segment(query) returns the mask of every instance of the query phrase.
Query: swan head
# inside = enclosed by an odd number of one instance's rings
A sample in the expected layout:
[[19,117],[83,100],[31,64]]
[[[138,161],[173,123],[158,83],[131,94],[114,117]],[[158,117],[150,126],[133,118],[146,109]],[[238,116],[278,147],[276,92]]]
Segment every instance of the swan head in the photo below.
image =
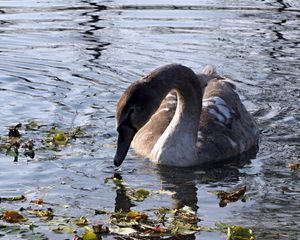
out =
[[119,101],[117,105],[116,118],[116,122],[118,134],[117,148],[116,153],[114,158],[114,162],[115,166],[120,166],[125,158],[131,143],[135,135],[138,131],[141,128],[147,123],[157,108],[159,107],[161,100],[157,95],[157,90],[155,91],[150,85],[150,83],[142,79],[130,85],[128,89],[124,92]]

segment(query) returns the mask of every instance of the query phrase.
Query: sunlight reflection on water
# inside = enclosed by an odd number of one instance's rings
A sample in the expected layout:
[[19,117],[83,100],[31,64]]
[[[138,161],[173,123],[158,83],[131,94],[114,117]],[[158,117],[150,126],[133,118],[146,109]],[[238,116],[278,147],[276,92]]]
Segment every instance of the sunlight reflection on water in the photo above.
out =
[[[231,168],[205,172],[188,170],[181,172],[164,171],[130,153],[120,173],[126,183],[133,187],[152,190],[165,189],[176,192],[175,196],[152,197],[132,209],[142,210],[187,204],[198,210],[202,224],[211,226],[217,221],[248,226],[254,229],[258,239],[299,239],[299,173],[292,174],[287,166],[291,162],[299,162],[300,124],[299,110],[300,102],[299,82],[300,70],[299,46],[300,6],[299,1],[225,1],[207,0],[200,3],[194,0],[182,1],[142,1],[127,0],[103,1],[67,1],[63,0],[49,1],[0,1],[0,85],[1,97],[0,130],[1,136],[6,135],[9,126],[34,120],[49,127],[55,122],[65,129],[80,126],[86,133],[86,137],[77,139],[59,153],[37,152],[37,156],[32,162],[22,158],[15,164],[10,156],[1,155],[0,191],[2,196],[25,194],[29,199],[42,198],[53,203],[70,205],[69,209],[57,209],[58,213],[75,216],[83,215],[95,220],[93,209],[115,210],[118,204],[126,204],[125,199],[117,195],[111,185],[104,184],[104,178],[113,175],[115,171],[112,165],[116,138],[114,118],[115,105],[120,95],[131,82],[158,66],[173,62],[183,63],[198,72],[205,63],[214,64],[221,73],[234,79],[245,105],[254,115],[262,131],[259,153],[253,161],[239,168]],[[250,199],[247,203],[237,202],[229,205],[225,208],[219,208],[217,198],[208,191],[231,190],[242,185],[246,185]],[[44,222],[37,230],[52,239],[61,239],[62,235],[56,236]],[[224,235],[215,233],[201,233],[194,236],[198,239],[225,239]],[[22,204],[8,204],[10,208],[20,208]],[[30,133],[27,137],[34,137],[36,133]],[[8,207],[2,202],[0,208]]]

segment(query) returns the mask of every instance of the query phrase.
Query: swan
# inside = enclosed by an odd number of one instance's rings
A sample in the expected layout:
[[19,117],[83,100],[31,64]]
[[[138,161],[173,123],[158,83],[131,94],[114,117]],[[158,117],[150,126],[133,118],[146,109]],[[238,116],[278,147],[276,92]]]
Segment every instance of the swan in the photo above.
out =
[[136,153],[151,160],[155,164],[179,167],[188,167],[213,164],[238,155],[252,148],[258,143],[259,133],[257,125],[254,119],[246,109],[235,91],[234,81],[219,76],[212,65],[207,65],[200,74],[196,74],[188,67],[178,64],[170,64],[159,68],[131,84],[122,95],[117,104],[116,115],[116,121],[118,136],[116,153],[114,159],[115,166],[120,166],[125,158],[131,143]]

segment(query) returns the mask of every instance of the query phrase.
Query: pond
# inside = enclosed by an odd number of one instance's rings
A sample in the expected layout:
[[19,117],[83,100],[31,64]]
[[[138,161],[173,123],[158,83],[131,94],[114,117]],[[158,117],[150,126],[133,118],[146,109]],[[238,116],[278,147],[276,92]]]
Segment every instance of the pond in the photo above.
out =
[[[36,150],[34,158],[25,157],[20,147],[18,160],[2,151],[0,158],[1,163],[0,180],[0,198],[25,195],[26,201],[0,201],[0,214],[8,209],[18,211],[22,208],[53,209],[54,215],[52,220],[31,216],[26,223],[10,224],[0,219],[0,238],[7,239],[74,239],[73,231],[56,231],[60,226],[68,226],[66,219],[78,219],[83,216],[91,223],[107,223],[109,215],[95,215],[95,210],[114,212],[121,209],[153,214],[154,210],[162,207],[173,208],[188,206],[197,212],[200,226],[213,227],[218,222],[251,228],[257,239],[284,239],[295,240],[300,238],[300,173],[289,168],[290,163],[300,163],[300,4],[298,0],[244,0],[238,1],[198,0],[142,0],[71,0],[25,0],[21,1],[0,0],[0,134],[3,143],[10,127],[23,123],[20,132],[23,139],[32,139]],[[160,168],[137,156],[131,150],[120,170],[113,167],[113,159],[117,137],[114,118],[116,103],[123,92],[130,83],[159,66],[174,62],[186,65],[199,72],[205,64],[213,64],[222,75],[229,76],[236,81],[238,91],[244,104],[254,116],[261,130],[261,139],[258,153],[237,164],[209,169],[184,170]],[[65,145],[61,145],[54,149],[45,146],[45,137],[50,134],[48,130],[71,131],[76,129],[80,132]],[[238,201],[221,208],[214,191],[234,191],[246,185],[246,202]],[[226,233],[218,231],[201,231],[190,235],[185,239],[226,239]],[[143,202],[132,201],[125,193],[130,189],[145,189],[151,193]],[[116,174],[122,178],[126,189],[118,189],[112,181],[105,183],[105,179],[112,178]],[[80,236],[84,233],[84,228],[72,224]],[[103,239],[122,239],[118,235],[108,234]],[[43,199],[44,205],[40,206],[29,201]],[[23,127],[30,122],[36,126]]]

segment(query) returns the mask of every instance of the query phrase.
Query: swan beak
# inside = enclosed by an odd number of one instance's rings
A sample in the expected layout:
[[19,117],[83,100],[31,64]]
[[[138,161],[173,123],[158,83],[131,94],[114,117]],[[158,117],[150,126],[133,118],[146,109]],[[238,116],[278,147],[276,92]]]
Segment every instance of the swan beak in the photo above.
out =
[[120,125],[117,130],[119,133],[118,139],[117,146],[116,154],[114,158],[114,165],[116,166],[120,166],[125,158],[131,143],[137,131],[133,128],[125,125]]

